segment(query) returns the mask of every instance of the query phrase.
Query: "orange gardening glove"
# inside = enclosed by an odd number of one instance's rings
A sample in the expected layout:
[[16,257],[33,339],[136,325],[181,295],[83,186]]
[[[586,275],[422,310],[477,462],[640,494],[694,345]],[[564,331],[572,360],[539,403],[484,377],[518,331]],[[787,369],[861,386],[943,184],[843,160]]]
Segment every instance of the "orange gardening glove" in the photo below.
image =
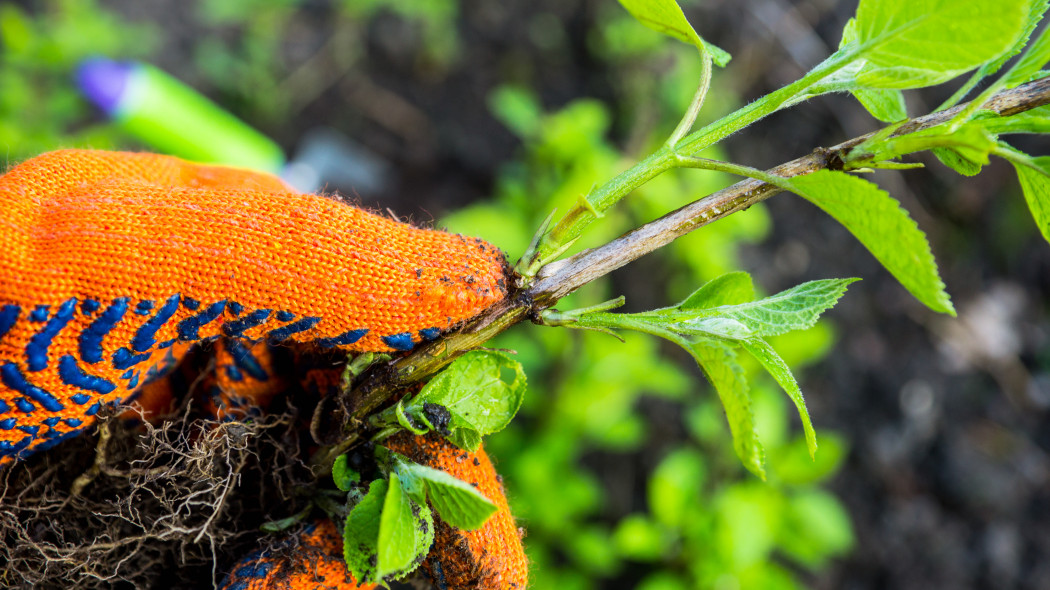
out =
[[348,571],[342,557],[342,539],[331,521],[323,520],[311,526],[302,534],[288,538],[276,550],[256,552],[239,561],[220,586],[221,590],[370,590],[377,587],[372,584],[358,584]]
[[480,240],[411,226],[380,217],[333,199],[293,192],[274,176],[229,168],[198,165],[160,155],[71,150],[47,153],[23,163],[0,177],[0,464],[45,448],[88,427],[102,406],[126,400],[149,376],[179,357],[194,342],[219,338],[248,347],[255,341],[306,342],[353,351],[404,351],[480,313],[506,295],[506,264],[499,250]]

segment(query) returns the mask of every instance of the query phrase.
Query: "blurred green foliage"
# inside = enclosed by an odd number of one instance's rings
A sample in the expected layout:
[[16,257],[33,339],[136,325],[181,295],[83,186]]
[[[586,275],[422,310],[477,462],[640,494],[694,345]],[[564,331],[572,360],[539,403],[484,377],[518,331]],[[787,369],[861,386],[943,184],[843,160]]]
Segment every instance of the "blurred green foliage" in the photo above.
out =
[[333,29],[322,46],[304,48],[309,56],[294,68],[282,60],[288,45],[299,41],[300,33],[293,28],[293,14],[305,4],[304,0],[203,0],[198,7],[203,24],[237,31],[236,35],[214,35],[203,38],[195,46],[195,63],[207,81],[246,114],[264,125],[275,125],[308,102],[357,64],[365,50],[364,25],[380,17],[393,16],[408,29],[397,29],[400,37],[410,36],[418,46],[418,60],[433,68],[445,68],[457,60],[459,49],[456,21],[460,8],[456,0],[416,0],[412,2],[393,0],[342,0],[335,3],[332,17],[326,25]]
[[[847,451],[843,437],[822,428],[816,461],[811,461],[787,400],[756,366],[749,366],[757,422],[768,456],[769,483],[761,483],[744,471],[734,454],[721,406],[690,360],[657,339],[629,333],[623,343],[602,334],[519,326],[492,344],[515,351],[529,373],[531,388],[517,421],[487,442],[504,476],[516,514],[527,529],[534,588],[587,589],[620,575],[645,590],[697,588],[797,588],[799,568],[815,570],[850,550],[853,540],[849,518],[835,497],[818,487],[837,471]],[[500,170],[492,200],[463,209],[443,221],[450,229],[491,239],[515,259],[524,251],[534,230],[553,209],[564,211],[597,183],[616,174],[665,137],[690,100],[700,73],[694,50],[638,25],[615,1],[600,6],[600,25],[589,32],[587,48],[616,72],[617,113],[600,101],[585,98],[548,110],[528,86],[502,86],[490,95],[491,112],[522,141],[520,156]],[[73,88],[69,74],[78,61],[90,55],[148,59],[159,49],[163,33],[158,26],[128,22],[91,0],[47,0],[31,13],[13,4],[0,4],[0,144],[10,160],[61,147],[127,148],[129,142],[114,128],[100,123]],[[193,45],[196,72],[240,111],[265,121],[280,119],[322,81],[304,79],[282,61],[282,44],[290,42],[289,17],[302,0],[205,0],[194,6],[202,23],[238,34],[204,36]],[[739,267],[741,246],[763,240],[772,223],[764,207],[758,205],[681,239],[640,264],[651,270],[626,272],[624,280],[645,280],[644,291],[658,294],[658,306],[677,301],[708,280]],[[441,68],[461,58],[463,49],[456,29],[461,7],[455,0],[346,0],[340,3],[335,67],[347,69],[366,52],[362,30],[367,21],[391,14],[405,20],[420,33],[419,59]],[[594,246],[731,182],[715,172],[677,171],[650,182],[588,232],[576,249]],[[834,329],[824,321],[811,330],[772,339],[793,370],[820,360],[835,340]],[[591,283],[560,304],[565,308],[602,301],[621,294],[610,280]],[[545,13],[530,20],[530,37],[560,48],[558,18]],[[729,110],[736,98],[718,91],[717,79],[703,116],[706,120]],[[623,121],[624,151],[609,140],[614,121]],[[651,407],[673,408],[670,412],[647,411]]]
[[0,142],[6,158],[16,160],[60,147],[116,148],[122,145],[123,135],[110,126],[93,124],[93,109],[80,98],[71,80],[71,73],[80,60],[95,55],[123,58],[147,58],[156,47],[157,31],[152,25],[130,23],[99,7],[94,0],[49,0],[41,3],[33,15],[13,3],[0,3]]

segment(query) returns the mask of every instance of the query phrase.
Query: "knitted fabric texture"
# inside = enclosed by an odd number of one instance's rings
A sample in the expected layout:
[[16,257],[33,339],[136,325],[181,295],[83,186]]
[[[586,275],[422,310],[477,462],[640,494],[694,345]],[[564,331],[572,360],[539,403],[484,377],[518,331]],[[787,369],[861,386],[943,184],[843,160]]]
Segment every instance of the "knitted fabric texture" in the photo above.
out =
[[342,558],[342,540],[331,521],[323,520],[312,526],[299,536],[289,538],[276,550],[253,553],[237,564],[220,587],[224,590],[370,590],[377,587],[371,584],[358,584],[347,570]]
[[251,345],[245,345],[240,340],[218,339],[213,350],[214,368],[204,381],[203,387],[205,398],[204,410],[222,421],[240,420],[261,416],[273,397],[285,389],[284,376],[273,365],[273,349],[267,342],[261,341]]
[[[185,371],[180,371],[177,365],[172,362],[172,366],[162,365],[153,366],[151,376],[136,389],[126,409],[120,414],[120,418],[135,423],[144,421],[152,423],[169,414],[175,409],[180,398],[196,375],[190,375]],[[196,343],[175,343],[171,348],[171,357],[181,363],[183,358]]]
[[160,155],[69,150],[42,154],[0,176],[0,464],[47,447],[89,426],[103,405],[127,400],[141,384],[177,360],[176,345],[224,337],[233,341],[306,342],[353,351],[404,351],[482,312],[506,295],[505,262],[499,250],[480,240],[402,224],[328,198],[291,192],[274,176],[227,168],[197,165]]
[[406,456],[416,462],[445,472],[472,485],[497,506],[497,510],[481,528],[473,531],[465,531],[454,528],[438,520],[435,524],[435,538],[433,547],[422,567],[437,587],[452,590],[478,589],[483,590],[523,589],[527,587],[528,565],[522,542],[522,534],[516,525],[498,475],[483,448],[472,454],[455,446],[435,433],[424,436],[414,436],[408,433],[401,433],[381,443],[392,450]]

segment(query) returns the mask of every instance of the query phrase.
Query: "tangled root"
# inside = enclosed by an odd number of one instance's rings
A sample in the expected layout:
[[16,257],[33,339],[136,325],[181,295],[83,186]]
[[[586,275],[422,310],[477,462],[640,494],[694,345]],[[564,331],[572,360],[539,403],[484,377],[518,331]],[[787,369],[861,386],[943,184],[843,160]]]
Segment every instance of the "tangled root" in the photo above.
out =
[[296,408],[274,409],[266,417],[247,422],[219,422],[206,419],[185,407],[177,417],[155,426],[119,419],[116,412],[99,421],[97,436],[84,435],[1,471],[0,480],[0,586],[44,588],[212,588],[224,577],[227,568],[245,553],[266,548],[260,545],[259,525],[299,512],[308,502],[301,492],[312,480],[301,457],[305,455],[300,416]]

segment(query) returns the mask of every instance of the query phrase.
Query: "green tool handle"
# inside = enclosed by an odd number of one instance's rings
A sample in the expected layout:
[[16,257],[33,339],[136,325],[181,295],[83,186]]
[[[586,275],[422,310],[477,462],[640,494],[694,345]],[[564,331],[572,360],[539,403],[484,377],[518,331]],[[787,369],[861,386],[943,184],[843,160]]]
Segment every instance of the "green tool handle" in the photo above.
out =
[[186,85],[160,70],[147,64],[136,64],[135,71],[128,81],[128,86],[115,115],[120,124],[130,133],[161,151],[199,162],[225,164],[275,173],[279,173],[285,164],[285,156],[277,144]]

